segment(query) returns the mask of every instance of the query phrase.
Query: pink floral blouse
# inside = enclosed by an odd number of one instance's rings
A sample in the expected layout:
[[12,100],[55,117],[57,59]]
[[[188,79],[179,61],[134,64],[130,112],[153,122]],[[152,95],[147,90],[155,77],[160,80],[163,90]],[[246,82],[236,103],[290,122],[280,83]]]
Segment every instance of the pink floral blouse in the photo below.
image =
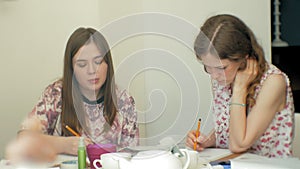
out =
[[[256,89],[254,98],[256,98],[261,89],[263,83],[270,75],[275,74],[279,74],[284,75],[287,84],[286,91],[287,91],[286,98],[286,103],[285,107],[281,112],[277,112],[273,120],[267,129],[263,134],[251,147],[249,151],[263,156],[272,157],[287,157],[292,155],[292,145],[294,122],[294,106],[292,94],[289,79],[286,74],[281,71],[276,67],[270,63],[268,70],[264,74],[260,82],[260,84]],[[213,88],[212,88],[214,96],[213,105],[213,111],[215,123],[216,147],[223,148],[228,148],[229,142],[229,121],[230,117],[229,112],[229,104],[231,100],[232,91],[230,86],[221,86],[216,83],[216,81],[213,81]],[[251,111],[252,107],[251,106],[248,110],[249,113]]]
[[[84,101],[84,106],[86,110],[88,119],[87,122],[91,132],[89,136],[86,132],[82,133],[83,136],[90,138],[97,143],[115,143],[120,147],[131,146],[135,146],[139,144],[139,130],[137,122],[137,114],[133,97],[129,96],[126,90],[121,91],[117,90],[118,106],[118,110],[117,115],[110,130],[106,132],[102,132],[106,121],[103,116],[103,111],[104,105],[102,100],[93,103],[88,101]],[[61,127],[60,116],[62,109],[61,99],[62,83],[60,80],[58,80],[46,87],[42,95],[32,111],[27,118],[37,118],[40,122],[42,130],[45,134],[54,135],[61,135]]]

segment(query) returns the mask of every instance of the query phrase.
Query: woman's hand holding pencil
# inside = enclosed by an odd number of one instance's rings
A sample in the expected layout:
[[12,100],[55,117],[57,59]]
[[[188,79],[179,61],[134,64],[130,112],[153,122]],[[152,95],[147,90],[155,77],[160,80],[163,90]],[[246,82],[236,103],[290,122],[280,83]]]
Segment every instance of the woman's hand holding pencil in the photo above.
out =
[[[196,135],[196,139],[199,137],[200,133],[201,119],[202,118],[199,118],[197,126]],[[198,145],[197,140],[195,140],[194,143],[194,145],[193,149],[196,150],[197,150],[197,143]]]
[[210,147],[215,147],[215,134],[214,130],[207,136],[200,132],[201,123],[201,119],[200,118],[198,122],[197,129],[195,130],[191,130],[187,135],[186,142],[186,146],[191,148],[197,151],[201,151],[205,148]]
[[80,137],[80,134],[76,132],[70,127],[67,125],[65,125],[65,128],[69,131],[75,136]]
[[[70,127],[67,125],[65,125],[65,128],[75,136],[80,137],[81,135],[75,131]],[[85,141],[86,145],[91,144],[95,144],[95,142],[88,138],[85,138]]]

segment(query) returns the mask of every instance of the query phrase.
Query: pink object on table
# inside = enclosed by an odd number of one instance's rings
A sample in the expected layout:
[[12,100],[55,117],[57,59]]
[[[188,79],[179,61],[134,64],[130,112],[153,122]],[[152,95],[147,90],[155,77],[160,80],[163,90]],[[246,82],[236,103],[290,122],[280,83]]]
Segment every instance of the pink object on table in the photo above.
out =
[[[100,159],[100,156],[103,154],[112,152],[116,152],[117,147],[116,144],[113,144],[109,143],[107,144],[89,144],[87,147],[87,152],[88,158],[90,162],[90,167],[91,169],[95,169],[95,167],[93,165],[93,161],[96,159]],[[101,164],[97,163],[99,164],[98,167],[99,169],[101,166]]]

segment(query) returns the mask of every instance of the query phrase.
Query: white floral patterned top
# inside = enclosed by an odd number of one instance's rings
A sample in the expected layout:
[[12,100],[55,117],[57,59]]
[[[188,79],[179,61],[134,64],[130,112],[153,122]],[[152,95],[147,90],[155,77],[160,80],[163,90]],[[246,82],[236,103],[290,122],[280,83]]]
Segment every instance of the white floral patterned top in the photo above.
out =
[[[256,98],[261,89],[263,83],[270,75],[275,74],[281,74],[285,77],[287,86],[286,89],[286,103],[285,107],[281,112],[277,112],[273,120],[267,129],[259,139],[253,144],[249,150],[249,152],[253,152],[253,153],[268,157],[287,157],[292,155],[292,145],[294,122],[294,105],[292,93],[288,76],[277,68],[277,67],[269,63],[269,68],[264,74],[260,82],[256,89],[254,98]],[[230,86],[222,86],[218,85],[216,81],[212,81],[213,98],[213,109],[212,111],[214,115],[215,125],[216,143],[216,147],[223,148],[228,148],[229,144],[229,121],[230,117],[229,112],[229,103],[231,102],[232,90]],[[248,112],[250,112],[252,107],[248,107]]]
[[[129,96],[125,89],[121,91],[117,90],[118,105],[117,106],[118,111],[112,126],[107,132],[102,132],[104,128],[105,120],[103,116],[103,109],[104,107],[103,98],[95,102],[90,102],[84,99],[84,106],[87,113],[89,127],[91,132],[89,136],[85,131],[82,135],[83,136],[91,138],[94,142],[99,143],[112,143],[117,144],[120,148],[128,146],[135,146],[139,144],[139,130],[137,122],[137,114],[133,97]],[[30,114],[29,113],[28,118],[35,118],[39,120],[43,133],[51,135],[61,135],[61,129],[60,114],[62,110],[61,95],[62,97],[62,82],[58,80],[46,87],[42,95]]]

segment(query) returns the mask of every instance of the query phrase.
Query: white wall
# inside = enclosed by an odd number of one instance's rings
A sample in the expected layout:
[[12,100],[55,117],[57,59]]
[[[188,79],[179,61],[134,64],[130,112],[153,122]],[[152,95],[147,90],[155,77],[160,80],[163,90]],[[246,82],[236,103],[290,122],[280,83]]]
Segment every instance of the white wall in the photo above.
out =
[[63,59],[64,49],[67,39],[73,30],[79,26],[91,26],[98,27],[100,18],[99,11],[99,0],[90,1],[56,0],[48,0],[44,1],[36,0],[0,0],[0,56],[1,60],[0,65],[1,86],[0,91],[0,148],[0,157],[2,157],[5,146],[15,135],[21,121],[24,117],[33,107],[44,88],[55,79],[60,77],[62,73]]
[[15,135],[21,121],[32,108],[46,85],[55,79],[61,76],[64,49],[67,39],[73,30],[79,26],[91,26],[97,28],[104,33],[112,48],[118,80],[122,87],[128,88],[130,93],[135,97],[140,116],[142,131],[142,137],[151,136],[159,139],[159,133],[183,135],[187,128],[196,127],[192,124],[196,118],[196,110],[202,116],[209,111],[211,98],[208,77],[203,73],[202,68],[197,62],[191,49],[196,30],[209,15],[223,12],[236,14],[246,22],[254,31],[265,50],[270,61],[271,45],[270,2],[258,0],[229,0],[225,1],[215,0],[193,0],[189,1],[175,0],[133,0],[129,1],[75,0],[0,0],[0,46],[1,68],[0,111],[0,157],[3,157],[5,146]]

